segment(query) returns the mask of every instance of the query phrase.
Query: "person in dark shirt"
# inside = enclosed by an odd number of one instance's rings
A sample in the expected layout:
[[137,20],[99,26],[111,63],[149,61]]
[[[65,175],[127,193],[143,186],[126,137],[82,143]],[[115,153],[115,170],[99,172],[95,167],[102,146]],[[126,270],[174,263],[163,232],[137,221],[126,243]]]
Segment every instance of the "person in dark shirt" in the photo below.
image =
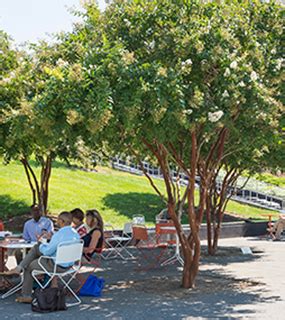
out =
[[103,229],[104,227],[103,220],[100,214],[97,210],[93,209],[94,210],[88,210],[86,213],[86,223],[90,229],[90,231],[82,238],[84,242],[84,250],[83,250],[85,258],[89,259],[90,260],[93,254],[97,252],[101,253],[103,246],[103,242],[104,238]]

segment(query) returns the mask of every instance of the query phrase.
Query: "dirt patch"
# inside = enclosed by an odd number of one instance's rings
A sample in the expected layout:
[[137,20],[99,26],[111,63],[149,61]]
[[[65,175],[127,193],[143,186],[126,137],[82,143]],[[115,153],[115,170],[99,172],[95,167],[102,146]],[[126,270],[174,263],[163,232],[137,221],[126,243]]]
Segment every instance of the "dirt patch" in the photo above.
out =
[[214,276],[209,274],[207,275],[203,275],[197,276],[196,287],[191,289],[185,289],[181,287],[181,277],[157,277],[141,281],[135,281],[132,283],[124,284],[125,287],[132,286],[138,291],[141,291],[147,293],[157,294],[178,299],[179,299],[193,295],[202,294],[216,294],[229,291],[238,291],[253,290],[256,286],[256,289],[265,285],[260,282],[253,281],[248,279],[236,279],[236,278],[224,275],[216,275]]

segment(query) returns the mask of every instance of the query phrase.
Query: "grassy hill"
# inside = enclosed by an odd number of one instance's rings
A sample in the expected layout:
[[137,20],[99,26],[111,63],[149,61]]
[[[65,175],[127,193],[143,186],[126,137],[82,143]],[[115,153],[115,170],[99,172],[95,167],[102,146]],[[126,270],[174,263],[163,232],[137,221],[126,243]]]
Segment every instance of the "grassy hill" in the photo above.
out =
[[[80,207],[84,210],[93,208],[97,208],[103,215],[105,222],[111,223],[118,227],[122,227],[123,223],[129,221],[134,214],[142,214],[146,216],[146,221],[151,225],[154,221],[154,217],[164,206],[161,200],[155,193],[149,184],[145,177],[133,175],[115,170],[105,167],[99,167],[97,172],[87,172],[77,169],[71,169],[61,163],[56,162],[53,168],[50,183],[49,209],[51,213],[56,214],[64,210],[70,210],[76,207]],[[31,195],[24,172],[22,165],[16,162],[13,162],[6,166],[0,163],[0,217],[5,218],[21,214],[28,211],[28,208],[31,202]],[[244,217],[256,219],[267,219],[262,215],[269,212],[269,211],[231,201],[227,208],[228,211]],[[163,184],[161,180],[156,180],[158,186],[163,190]]]

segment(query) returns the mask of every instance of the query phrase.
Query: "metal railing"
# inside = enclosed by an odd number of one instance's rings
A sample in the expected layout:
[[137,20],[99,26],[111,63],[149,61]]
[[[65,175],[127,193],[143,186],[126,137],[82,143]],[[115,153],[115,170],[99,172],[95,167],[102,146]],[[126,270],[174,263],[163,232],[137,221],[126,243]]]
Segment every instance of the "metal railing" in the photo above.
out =
[[[227,192],[233,194],[232,199],[240,202],[245,203],[256,206],[266,209],[277,210],[281,210],[285,209],[285,199],[268,194],[264,192],[260,192],[256,190],[252,190],[238,187],[229,187]],[[139,175],[143,175],[143,171],[140,165],[133,163],[128,157],[126,160],[116,157],[112,159],[112,167],[115,169]],[[143,161],[142,164],[145,171],[152,177],[162,179],[163,177],[160,168],[156,167],[145,161]],[[182,185],[187,185],[189,180],[187,176],[183,173],[179,173],[179,183]],[[200,182],[199,176],[196,176],[196,187],[199,188]],[[174,170],[172,170],[172,174],[173,178],[177,178],[178,173]],[[222,185],[221,181],[217,181],[217,188],[221,189]]]

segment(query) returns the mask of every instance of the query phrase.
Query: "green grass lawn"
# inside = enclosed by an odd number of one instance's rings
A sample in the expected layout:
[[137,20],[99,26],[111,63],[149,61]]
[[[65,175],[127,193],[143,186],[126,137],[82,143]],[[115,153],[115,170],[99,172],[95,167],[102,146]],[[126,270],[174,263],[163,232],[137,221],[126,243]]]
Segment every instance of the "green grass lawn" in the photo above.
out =
[[[133,175],[115,170],[105,167],[99,167],[97,172],[87,172],[77,169],[71,169],[60,163],[56,163],[52,171],[50,185],[49,208],[51,213],[56,214],[64,210],[70,210],[76,207],[80,207],[84,210],[88,209],[97,208],[102,214],[105,222],[111,223],[117,227],[122,227],[125,222],[129,221],[132,216],[136,214],[142,214],[146,216],[146,221],[150,224],[154,223],[154,218],[164,206],[161,200],[155,193],[145,177]],[[24,172],[22,165],[16,162],[13,162],[6,166],[0,163],[0,217],[5,218],[21,214],[28,211],[28,208],[31,202],[31,195]],[[266,218],[261,215],[272,211],[265,210],[231,201],[228,206],[227,210],[243,217],[265,220]],[[163,190],[163,183],[159,180],[155,180],[160,189]]]
[[264,173],[256,176],[257,179],[262,181],[268,183],[281,187],[285,188],[285,176],[280,176],[280,177],[273,175],[269,173]]

